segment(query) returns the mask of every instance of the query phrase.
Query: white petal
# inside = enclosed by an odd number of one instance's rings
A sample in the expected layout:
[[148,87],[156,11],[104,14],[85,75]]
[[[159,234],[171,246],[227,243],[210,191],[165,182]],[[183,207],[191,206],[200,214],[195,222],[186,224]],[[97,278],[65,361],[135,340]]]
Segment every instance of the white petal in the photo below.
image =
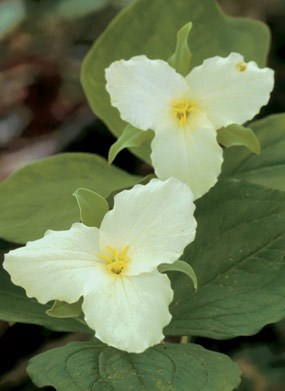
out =
[[195,200],[207,192],[215,184],[220,173],[223,160],[223,153],[221,148],[216,140],[216,131],[210,126],[206,124],[205,118],[201,118],[200,122],[201,126],[199,128],[199,120],[195,121],[192,128],[185,129],[177,128],[162,129],[156,133],[151,145],[152,149],[151,159],[157,176],[161,179],[171,177],[175,177],[189,185],[194,195]]
[[154,270],[160,263],[173,263],[181,256],[185,247],[195,238],[196,222],[193,216],[195,207],[192,201],[192,194],[189,187],[176,179],[172,178],[164,182],[156,179],[151,180],[147,185],[136,185],[130,190],[123,191],[115,196],[114,208],[105,215],[100,228],[99,241],[101,249],[111,246],[120,250],[126,246],[129,246],[128,254],[130,261],[127,266],[126,274],[133,275]]
[[[259,69],[254,61],[245,64],[242,55],[235,53],[231,53],[227,58],[215,57],[205,60],[201,66],[194,68],[186,78],[190,88],[192,98],[197,101],[199,108],[205,112],[216,129],[234,123],[241,124],[255,116],[268,101],[274,84],[274,74],[272,70],[268,68]],[[243,71],[238,70],[243,68]]]
[[71,229],[64,231],[48,231],[46,235],[41,239],[32,242],[28,242],[26,246],[12,251],[5,255],[4,268],[11,275],[11,279],[13,283],[22,287],[26,290],[28,296],[37,298],[40,303],[46,303],[51,300],[58,299],[69,303],[76,302],[84,292],[84,287],[94,282],[96,278],[96,269],[95,254],[98,253],[98,229],[88,227],[82,224],[78,223],[73,225]]
[[174,98],[183,97],[188,92],[189,88],[184,78],[164,61],[160,60],[151,60],[144,56],[136,56],[127,61],[123,60],[114,62],[105,71],[107,83],[106,88],[111,97],[111,104],[119,110],[122,118],[134,126],[144,130],[151,129],[155,129],[164,118],[169,116],[171,112],[171,103]]
[[141,353],[149,347],[159,343],[164,337],[162,332],[164,327],[170,322],[171,318],[168,307],[173,298],[173,294],[168,277],[156,271],[149,273],[145,273],[138,276],[120,278],[115,276],[111,277],[105,273],[105,279],[101,278],[101,284],[97,286],[90,294],[84,297],[83,310],[87,324],[92,328],[96,330],[96,337],[107,344],[128,352]]

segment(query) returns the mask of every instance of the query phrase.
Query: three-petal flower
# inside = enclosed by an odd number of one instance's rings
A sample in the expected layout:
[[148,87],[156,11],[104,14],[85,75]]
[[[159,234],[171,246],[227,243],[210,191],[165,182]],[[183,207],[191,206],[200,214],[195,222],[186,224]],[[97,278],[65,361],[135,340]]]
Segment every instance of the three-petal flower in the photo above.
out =
[[220,173],[223,160],[223,152],[216,139],[216,130],[234,123],[241,124],[250,119],[259,112],[260,108],[267,103],[274,83],[272,70],[268,68],[261,69],[252,61],[246,64],[241,54],[231,53],[227,58],[215,57],[205,60],[201,65],[194,68],[185,78],[176,71],[163,60],[151,60],[144,56],[134,57],[127,61],[123,60],[114,62],[106,70],[107,90],[111,97],[111,104],[118,109],[123,120],[142,130],[152,129],[156,133],[152,142],[151,159],[157,176],[162,179],[176,177],[190,185],[196,199],[201,196],[215,184]]
[[100,228],[88,227],[81,223],[76,223],[67,231],[48,231],[42,239],[30,242],[24,247],[11,251],[5,256],[4,267],[9,273],[13,282],[23,287],[29,297],[35,297],[41,304],[57,299],[71,304],[83,297],[82,308],[87,325],[96,330],[96,337],[108,344],[126,351],[139,353],[163,339],[162,329],[172,320],[168,307],[173,298],[173,294],[168,277],[157,270],[157,266],[162,263],[174,263],[181,255],[186,245],[195,238],[196,222],[193,216],[194,208],[192,193],[187,185],[173,178],[163,182],[155,178],[146,185],[137,185],[130,190],[123,191],[114,197],[114,208],[104,216]]

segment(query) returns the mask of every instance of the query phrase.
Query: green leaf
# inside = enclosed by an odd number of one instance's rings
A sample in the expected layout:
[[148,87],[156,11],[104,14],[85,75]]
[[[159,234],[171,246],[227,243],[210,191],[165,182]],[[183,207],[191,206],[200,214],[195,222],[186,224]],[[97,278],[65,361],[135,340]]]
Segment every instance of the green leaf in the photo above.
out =
[[220,128],[217,133],[217,141],[226,148],[234,146],[244,146],[248,148],[248,150],[256,154],[259,154],[261,149],[259,141],[254,132],[249,128],[241,125],[233,124],[225,128]]
[[62,318],[76,318],[81,316],[82,312],[82,307],[81,309],[82,303],[82,299],[77,302],[72,304],[67,303],[63,301],[55,300],[51,308],[46,311],[46,314],[51,317]]
[[285,114],[276,114],[251,123],[250,126],[260,141],[262,153],[258,156],[253,155],[243,148],[236,148],[233,150],[228,150],[224,151],[224,155],[225,161],[223,167],[222,177],[231,177],[240,178],[258,184],[274,189],[285,191]]
[[177,35],[177,39],[176,48],[174,54],[169,58],[168,62],[177,72],[185,76],[189,73],[191,60],[192,55],[188,45],[188,39],[190,32],[192,28],[192,24],[193,23],[189,22],[180,29]]
[[171,264],[162,264],[158,266],[158,269],[161,273],[169,271],[177,271],[185,274],[192,280],[194,287],[196,291],[198,286],[197,278],[195,272],[191,266],[191,265],[183,261],[179,260]]
[[153,137],[153,131],[143,131],[134,127],[131,125],[127,125],[118,139],[111,147],[109,151],[108,160],[110,164],[114,161],[119,152],[126,148],[130,148],[132,147],[137,148],[142,146],[145,142],[150,141]]
[[251,335],[257,332],[264,326],[284,318],[285,276],[285,193],[237,180],[230,180],[215,186],[205,197],[197,201],[197,209],[195,214],[198,224],[196,239],[185,251],[182,258],[190,263],[196,272],[199,288],[195,294],[189,280],[182,275],[170,275],[175,297],[170,309],[174,319],[165,331],[169,335],[191,335],[222,339],[230,338],[242,335]]
[[81,323],[79,319],[60,319],[52,318],[46,315],[49,305],[44,305],[40,304],[34,299],[28,298],[22,288],[18,287],[11,283],[9,275],[2,267],[3,254],[16,246],[0,240],[0,319],[6,321],[37,324],[56,331],[61,331],[84,332],[93,334],[94,332],[85,325]]
[[75,196],[80,210],[80,216],[81,220],[85,225],[93,227],[99,227],[104,216],[108,212],[109,208],[108,202],[101,196],[99,194],[87,189],[80,188],[75,191],[74,196]]
[[47,229],[58,230],[68,229],[73,222],[79,221],[79,211],[75,198],[71,195],[80,187],[90,189],[105,198],[113,192],[133,185],[140,181],[140,177],[132,176],[117,168],[108,164],[103,158],[95,155],[80,153],[69,153],[55,156],[35,162],[16,172],[0,184],[0,211],[1,215],[0,232],[0,237],[13,242],[22,243],[42,237]]
[[[266,26],[259,22],[253,20],[227,17],[220,11],[212,0],[155,0],[140,0],[123,10],[112,22],[96,42],[86,57],[82,66],[81,81],[91,107],[98,117],[104,121],[114,135],[118,137],[127,124],[121,120],[119,113],[110,103],[110,97],[105,88],[105,70],[113,61],[121,59],[128,59],[135,55],[144,54],[153,59],[161,58],[167,61],[175,49],[177,32],[188,22],[192,21],[190,49],[192,54],[191,65],[195,66],[200,64],[206,58],[214,56],[226,56],[231,52],[238,52],[244,55],[246,61],[255,60],[260,66],[264,66],[269,46],[269,32]],[[149,157],[149,147],[148,150],[134,150],[135,154],[148,161]]]
[[38,387],[49,386],[55,387],[57,391],[90,391],[94,390],[107,391],[157,391],[171,391],[175,390],[184,391],[194,390],[209,391],[232,391],[240,382],[238,367],[225,355],[207,350],[198,345],[192,344],[164,344],[153,347],[141,354],[131,354],[108,347],[90,342],[73,342],[63,347],[54,349],[32,358],[27,370],[32,380]]

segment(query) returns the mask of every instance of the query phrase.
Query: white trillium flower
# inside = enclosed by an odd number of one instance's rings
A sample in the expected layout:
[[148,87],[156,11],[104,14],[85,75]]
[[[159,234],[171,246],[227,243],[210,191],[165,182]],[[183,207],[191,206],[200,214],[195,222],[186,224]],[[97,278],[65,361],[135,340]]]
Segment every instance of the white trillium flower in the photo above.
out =
[[100,228],[88,227],[81,223],[76,223],[67,231],[48,231],[43,238],[30,242],[24,247],[11,251],[5,256],[4,267],[11,276],[12,282],[24,288],[29,297],[35,297],[42,305],[54,299],[73,304],[83,296],[83,311],[86,322],[95,332],[96,337],[109,345],[125,351],[139,353],[164,339],[163,328],[172,320],[168,307],[173,298],[173,294],[168,277],[156,269],[162,263],[174,263],[181,255],[186,245],[193,241],[196,228],[196,221],[193,215],[195,208],[191,191],[187,185],[172,178],[164,182],[154,179],[146,185],[137,185],[116,195],[114,199],[114,208],[104,216]]
[[216,139],[216,130],[231,124],[242,124],[255,116],[263,105],[267,103],[274,84],[273,71],[268,68],[260,69],[255,62],[245,63],[243,57],[236,53],[231,53],[227,58],[215,57],[205,60],[201,65],[194,68],[185,78],[179,74],[167,63],[161,60],[151,60],[144,56],[136,56],[127,61],[123,60],[114,62],[106,70],[107,90],[111,97],[111,104],[118,109],[123,120],[142,130],[152,129],[155,134],[151,147],[152,149],[151,158],[156,175],[162,180],[173,176],[190,185],[196,199],[205,193],[215,184],[220,173],[223,160],[223,152]]

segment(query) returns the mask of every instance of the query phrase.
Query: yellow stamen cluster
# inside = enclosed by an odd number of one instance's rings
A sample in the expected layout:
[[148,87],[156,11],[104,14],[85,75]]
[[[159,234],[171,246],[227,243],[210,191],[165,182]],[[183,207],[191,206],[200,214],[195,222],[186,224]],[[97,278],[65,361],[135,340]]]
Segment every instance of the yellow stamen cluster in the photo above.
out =
[[236,65],[236,69],[240,72],[245,72],[247,69],[247,64],[241,61],[242,62],[237,63]]
[[128,258],[127,254],[129,247],[130,246],[126,246],[121,250],[115,249],[110,246],[107,246],[107,249],[110,254],[106,255],[102,254],[96,254],[98,257],[105,261],[106,261],[107,265],[106,267],[108,271],[112,272],[114,274],[119,275],[123,273],[126,269],[126,266],[129,260],[129,256]]
[[194,109],[193,105],[189,100],[185,99],[182,99],[178,101],[173,101],[172,106],[174,116],[176,117],[179,123],[179,125],[183,126],[186,122],[189,115]]

